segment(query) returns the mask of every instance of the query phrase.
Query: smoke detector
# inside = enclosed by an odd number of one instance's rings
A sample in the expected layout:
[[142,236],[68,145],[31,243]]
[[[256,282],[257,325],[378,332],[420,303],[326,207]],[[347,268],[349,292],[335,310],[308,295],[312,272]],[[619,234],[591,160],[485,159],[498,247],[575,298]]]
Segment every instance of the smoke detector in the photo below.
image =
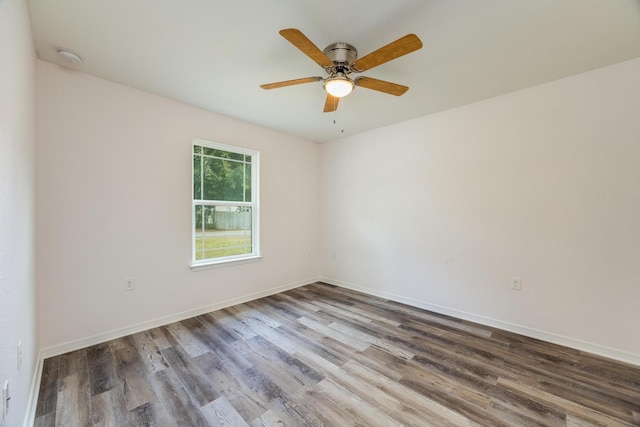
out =
[[57,51],[58,54],[66,63],[71,64],[78,64],[82,62],[82,58],[78,55],[75,53],[63,48],[59,48]]

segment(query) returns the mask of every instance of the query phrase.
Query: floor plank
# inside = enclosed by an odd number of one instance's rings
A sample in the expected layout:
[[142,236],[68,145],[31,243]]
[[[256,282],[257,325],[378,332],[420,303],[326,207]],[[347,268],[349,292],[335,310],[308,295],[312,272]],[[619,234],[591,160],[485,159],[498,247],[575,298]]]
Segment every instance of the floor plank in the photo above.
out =
[[581,427],[606,426],[640,426],[640,368],[586,353],[325,284],[317,283],[188,319],[48,359],[44,362],[34,426],[247,426],[254,427],[293,426],[553,426]]

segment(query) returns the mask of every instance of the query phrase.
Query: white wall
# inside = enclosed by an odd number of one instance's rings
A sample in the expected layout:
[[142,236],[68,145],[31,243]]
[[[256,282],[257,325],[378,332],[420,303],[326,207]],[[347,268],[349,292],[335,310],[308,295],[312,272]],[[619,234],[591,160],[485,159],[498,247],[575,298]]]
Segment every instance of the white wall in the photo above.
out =
[[[212,113],[43,62],[38,61],[38,121],[37,190],[38,258],[41,344],[46,352],[52,349],[63,350],[68,343],[89,342],[140,324],[272,290],[277,287],[305,283],[318,277],[316,256],[319,239],[319,144]],[[259,150],[261,154],[261,234],[263,259],[254,263],[194,272],[189,269],[191,251],[191,142],[193,137]],[[134,276],[136,291],[123,292],[123,279]]]
[[[640,363],[640,309],[640,118],[640,63],[639,59],[322,145],[323,275],[332,282],[521,331]],[[519,293],[508,288],[511,276],[521,277],[523,288]]]
[[[38,346],[36,329],[35,264],[35,206],[35,171],[35,83],[36,62],[25,0],[0,1],[0,89],[0,388],[8,379],[11,398],[8,418],[3,422],[0,414],[0,425],[15,426],[20,424],[25,414],[31,384],[35,370]],[[23,349],[22,367],[18,370],[17,343],[21,340]]]
[[[637,336],[640,265],[640,167],[640,120],[640,60],[635,60],[389,127],[320,145],[38,61],[37,221],[41,348],[59,350],[170,317],[314,279],[321,273],[328,281],[516,330],[640,363],[640,341]],[[190,271],[190,142],[195,137],[256,149],[262,152],[262,238],[264,259],[256,263],[196,272]],[[122,291],[123,278],[133,276],[138,289],[129,293]],[[522,292],[509,290],[509,277],[522,277]]]

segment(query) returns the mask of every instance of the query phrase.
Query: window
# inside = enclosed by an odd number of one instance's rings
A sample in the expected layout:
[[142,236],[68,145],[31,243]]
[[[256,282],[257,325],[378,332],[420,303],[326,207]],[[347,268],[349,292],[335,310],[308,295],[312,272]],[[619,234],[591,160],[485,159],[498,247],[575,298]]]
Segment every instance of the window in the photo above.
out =
[[193,143],[193,190],[192,207],[193,253],[192,262],[193,266],[254,258],[259,257],[258,230],[258,198],[259,152],[195,139]]

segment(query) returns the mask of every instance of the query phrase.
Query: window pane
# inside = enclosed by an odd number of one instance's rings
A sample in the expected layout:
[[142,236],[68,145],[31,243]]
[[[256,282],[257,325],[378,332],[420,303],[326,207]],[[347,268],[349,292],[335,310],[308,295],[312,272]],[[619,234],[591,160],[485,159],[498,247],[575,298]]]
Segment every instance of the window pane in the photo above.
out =
[[195,209],[195,222],[194,220],[195,228],[196,232],[201,231],[203,222],[202,219],[202,206],[196,206]]
[[245,167],[245,197],[244,201],[248,201],[248,202],[252,201],[251,188],[251,164],[246,164]]
[[195,247],[195,259],[199,260],[203,259],[203,254],[202,250],[203,246],[203,238],[204,234],[202,233],[203,227],[203,215],[202,217],[203,210],[203,206],[195,206],[194,215],[194,223],[195,231],[194,229]]
[[194,145],[193,147],[193,151],[194,155],[196,153],[201,153],[202,151],[202,147],[197,145]]
[[193,199],[201,199],[202,196],[201,191],[202,187],[201,174],[201,159],[203,158],[199,155],[193,155],[193,186],[194,184],[193,193]]
[[204,254],[202,249],[203,247],[203,239],[202,237],[200,238],[196,238],[195,243],[196,248],[195,257],[196,260],[200,260],[204,259]]
[[236,247],[234,248],[208,249],[204,251],[204,258],[208,259],[238,255],[243,255],[251,252],[244,249],[244,247]]
[[196,260],[232,256],[252,253],[251,218],[251,208],[236,206],[196,206],[196,216],[199,208],[204,212],[202,219],[204,226],[195,230]]
[[211,148],[207,147],[203,147],[203,154],[210,156],[215,156],[217,152],[218,153],[221,151]]
[[203,206],[203,225],[202,229],[206,232],[210,230],[215,230],[215,224],[216,206]]
[[226,160],[204,157],[203,162],[204,175],[203,184],[203,200],[243,201],[243,163]]
[[234,153],[227,151],[216,149],[205,147],[203,147],[203,153],[208,156],[213,156],[225,159],[243,160],[244,154]]

